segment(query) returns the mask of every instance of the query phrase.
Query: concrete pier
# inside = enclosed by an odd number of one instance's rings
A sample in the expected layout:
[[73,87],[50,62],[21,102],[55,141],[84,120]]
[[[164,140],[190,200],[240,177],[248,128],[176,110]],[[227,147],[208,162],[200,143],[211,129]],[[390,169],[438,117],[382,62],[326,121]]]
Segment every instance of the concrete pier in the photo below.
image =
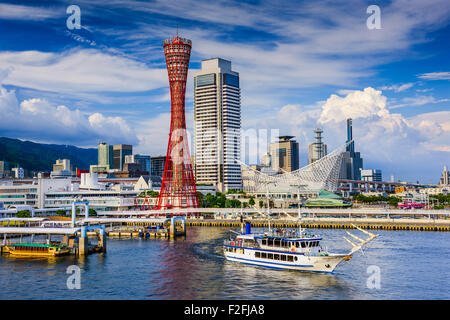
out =
[[[297,228],[300,226],[304,228],[332,228],[353,229],[353,224],[366,229],[399,230],[422,231],[450,231],[450,219],[441,219],[437,220],[431,219],[418,219],[398,218],[394,219],[366,218],[327,218],[322,217],[318,218],[313,218],[303,219],[299,221],[276,219],[270,221],[271,228]],[[236,219],[205,219],[201,220],[193,219],[186,220],[186,225],[191,226],[214,227],[241,227],[240,220]],[[267,219],[245,219],[251,223],[252,227],[268,228],[269,224]]]

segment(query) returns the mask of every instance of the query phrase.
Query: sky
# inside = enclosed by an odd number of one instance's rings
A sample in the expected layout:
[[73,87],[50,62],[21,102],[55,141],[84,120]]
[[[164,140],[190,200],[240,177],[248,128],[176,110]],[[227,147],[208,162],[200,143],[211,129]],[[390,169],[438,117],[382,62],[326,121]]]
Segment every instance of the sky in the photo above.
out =
[[[351,1],[230,1],[198,0],[147,1],[98,0],[0,1],[0,136],[46,143],[70,144],[82,147],[96,147],[99,142],[133,144],[134,153],[160,155],[166,152],[170,121],[170,96],[162,42],[177,33],[193,41],[186,97],[186,116],[188,131],[193,132],[193,74],[200,69],[202,60],[217,57],[229,60],[240,76],[243,138],[259,136],[258,145],[243,149],[243,161],[255,164],[267,150],[267,142],[279,135],[293,135],[300,144],[300,166],[307,165],[307,145],[313,141],[313,128],[320,127],[329,152],[343,145],[346,139],[346,118],[352,117],[356,152],[361,152],[365,169],[382,169],[384,181],[393,174],[396,180],[426,183],[438,183],[444,164],[450,165],[450,7],[447,0]],[[71,5],[80,7],[80,29],[71,29],[73,19]],[[371,5],[379,6],[379,19],[374,20],[374,11],[368,10]]]

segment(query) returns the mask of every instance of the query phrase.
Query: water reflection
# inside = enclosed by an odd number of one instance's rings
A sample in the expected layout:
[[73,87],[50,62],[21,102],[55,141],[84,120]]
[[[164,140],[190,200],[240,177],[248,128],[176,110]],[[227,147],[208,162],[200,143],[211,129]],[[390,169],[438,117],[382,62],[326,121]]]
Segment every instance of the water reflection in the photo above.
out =
[[[357,253],[351,261],[339,265],[334,275],[292,271],[276,270],[231,262],[224,259],[222,249],[223,239],[228,238],[230,233],[228,228],[199,228],[189,228],[186,237],[168,241],[163,239],[134,239],[108,240],[108,252],[95,254],[85,257],[72,256],[41,258],[19,258],[7,255],[0,257],[0,299],[287,299],[449,299],[448,283],[445,279],[450,255],[450,233],[397,231],[379,231],[380,235],[363,253]],[[345,230],[323,229],[311,231],[321,234],[331,251],[347,250],[343,237]],[[68,290],[66,284],[67,278],[66,267],[76,264],[82,269],[81,290]],[[380,266],[382,278],[380,290],[369,290],[366,285],[367,275],[366,270],[369,265]],[[415,259],[419,253],[421,260]]]

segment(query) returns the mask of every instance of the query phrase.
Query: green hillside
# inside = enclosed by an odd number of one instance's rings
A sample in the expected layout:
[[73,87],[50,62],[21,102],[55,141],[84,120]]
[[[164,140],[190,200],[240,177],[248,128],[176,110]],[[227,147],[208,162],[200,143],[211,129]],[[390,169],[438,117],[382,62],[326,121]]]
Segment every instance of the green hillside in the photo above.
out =
[[97,148],[80,148],[68,145],[43,144],[2,137],[0,137],[0,161],[3,160],[7,161],[11,167],[19,165],[25,169],[32,171],[51,171],[53,165],[57,159],[70,159],[73,169],[77,168],[82,169],[89,169],[89,165],[97,163]]

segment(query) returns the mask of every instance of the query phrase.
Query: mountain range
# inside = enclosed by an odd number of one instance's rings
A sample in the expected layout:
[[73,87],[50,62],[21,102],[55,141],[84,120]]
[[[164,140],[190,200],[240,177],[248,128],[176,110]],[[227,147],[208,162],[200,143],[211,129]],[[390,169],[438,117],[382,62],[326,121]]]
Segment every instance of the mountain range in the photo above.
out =
[[57,159],[70,159],[73,170],[77,169],[88,169],[91,164],[97,164],[98,158],[98,152],[96,148],[81,148],[70,145],[44,144],[3,137],[0,137],[0,161],[7,161],[10,168],[18,166],[30,171],[51,171]]

